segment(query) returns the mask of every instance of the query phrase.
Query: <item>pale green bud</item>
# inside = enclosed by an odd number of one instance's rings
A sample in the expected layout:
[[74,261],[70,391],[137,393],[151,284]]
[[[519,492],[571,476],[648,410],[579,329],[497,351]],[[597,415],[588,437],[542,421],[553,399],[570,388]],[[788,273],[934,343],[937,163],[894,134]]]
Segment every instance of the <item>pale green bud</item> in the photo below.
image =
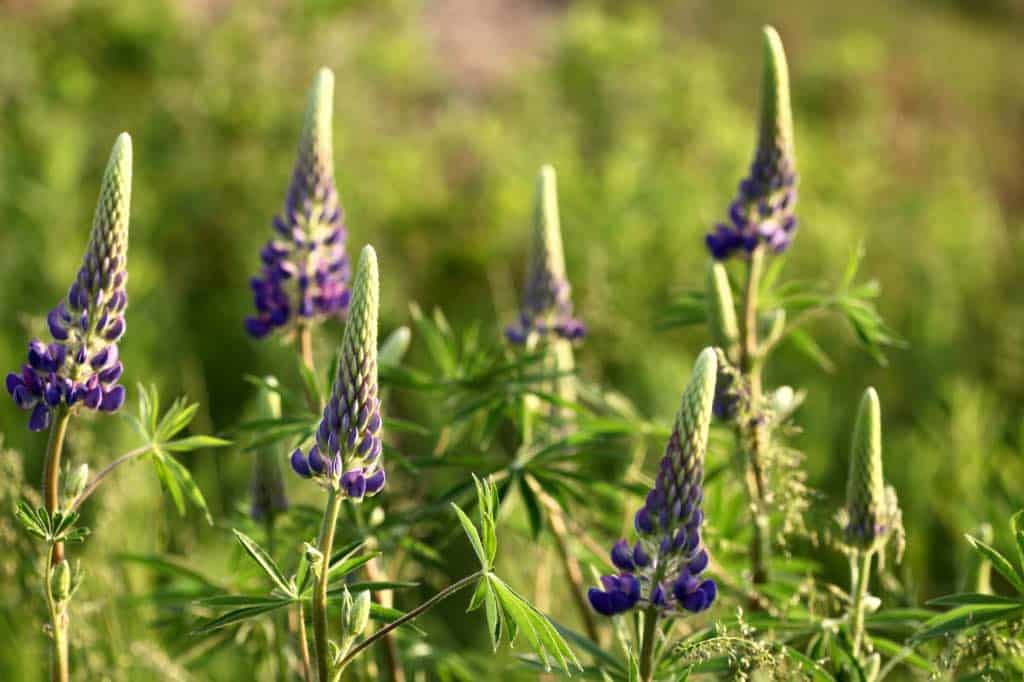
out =
[[850,544],[863,549],[873,548],[878,540],[885,537],[890,528],[882,463],[881,418],[879,397],[872,387],[865,391],[859,407],[852,441],[847,489],[847,505],[848,525],[845,533]]
[[64,502],[69,503],[78,497],[84,491],[89,479],[90,469],[88,464],[82,463],[76,467],[70,468],[65,474],[62,480],[62,490]]
[[54,599],[59,602],[64,601],[70,596],[72,579],[70,563],[66,560],[62,560],[53,570],[51,577],[51,588]]
[[739,354],[740,335],[732,292],[726,268],[721,262],[709,260],[706,267],[707,311],[710,329],[714,343],[722,349],[730,362],[738,362]]
[[770,151],[781,157],[789,159],[792,166],[794,156],[793,129],[788,69],[786,57],[781,39],[776,30],[770,26],[765,26],[763,30],[764,44],[764,68],[761,89],[760,129],[758,147],[762,154]]

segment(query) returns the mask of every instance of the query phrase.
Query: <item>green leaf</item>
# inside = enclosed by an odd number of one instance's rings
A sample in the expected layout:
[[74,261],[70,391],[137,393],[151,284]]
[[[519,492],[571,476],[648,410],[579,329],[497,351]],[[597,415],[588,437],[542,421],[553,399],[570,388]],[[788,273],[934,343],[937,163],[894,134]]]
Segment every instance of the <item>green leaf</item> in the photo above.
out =
[[925,624],[925,630],[914,635],[912,641],[923,641],[950,633],[966,630],[985,623],[1010,619],[1024,614],[1024,605],[965,605],[940,615],[932,619]]
[[816,682],[834,682],[835,678],[821,665],[797,650],[785,645],[783,651],[784,655],[799,666],[799,671],[810,675],[810,678]]
[[925,658],[914,652],[910,648],[896,642],[886,639],[872,636],[871,639],[875,649],[891,657],[898,657],[906,664],[917,668],[925,672],[932,673],[936,672],[935,666]]
[[1004,605],[1024,605],[1020,599],[1009,598],[997,595],[977,593],[961,593],[943,596],[927,602],[929,606],[951,606],[976,605],[991,605],[995,606]]
[[170,472],[166,464],[167,457],[158,450],[154,450],[151,459],[155,468],[157,477],[161,483],[163,488],[169,493],[179,514],[183,516],[186,514],[186,507],[184,498],[177,477]]
[[[370,605],[370,617],[377,622],[390,623],[406,615],[403,611],[393,608],[383,606],[374,602]],[[411,621],[407,621],[398,627],[402,628],[407,628],[421,637],[426,635],[426,632],[421,629]]]
[[232,444],[231,441],[208,435],[197,435],[162,443],[161,447],[170,452],[187,452],[207,448],[224,447]]
[[492,651],[497,651],[499,645],[501,640],[502,630],[502,626],[504,619],[504,613],[498,606],[497,599],[491,586],[489,580],[485,578],[478,583],[484,586],[484,599],[485,611],[489,634],[492,645]]
[[794,348],[816,364],[825,372],[830,373],[835,372],[835,364],[831,359],[809,333],[801,329],[793,329],[788,332],[786,338]]
[[[193,479],[188,469],[173,457],[167,456],[164,460],[164,464],[170,471],[176,479],[187,498],[201,511],[209,524],[213,526],[213,521],[203,494]],[[184,503],[178,506],[183,515]]]
[[478,559],[484,569],[490,569],[490,563],[477,530],[470,519],[461,509],[458,505],[452,502],[451,505],[458,517],[461,524]]
[[293,599],[282,599],[278,597],[272,597],[256,595],[217,595],[198,600],[197,603],[205,606],[216,607],[256,607],[276,605],[284,605],[293,603]]
[[291,601],[283,600],[276,603],[242,608],[230,611],[214,619],[207,621],[194,631],[194,635],[203,635],[219,629],[261,616],[289,605]]
[[261,546],[248,536],[237,529],[233,529],[234,534],[243,548],[271,580],[279,590],[293,598],[297,597],[295,589],[284,576],[274,560]]
[[161,442],[167,441],[188,426],[194,418],[199,406],[198,403],[187,404],[185,397],[179,397],[165,413],[155,431],[156,439]]
[[1020,574],[1006,558],[991,546],[967,533],[966,537],[968,541],[976,551],[990,561],[993,567],[1009,581],[1020,594],[1024,595],[1024,581]]
[[526,509],[530,527],[532,540],[536,540],[539,537],[543,523],[542,516],[539,504],[535,494],[529,485],[525,475],[518,477],[518,487]]
[[1018,557],[1018,564],[1024,571],[1024,510],[1020,510],[1014,514],[1011,520],[1011,527],[1017,549]]

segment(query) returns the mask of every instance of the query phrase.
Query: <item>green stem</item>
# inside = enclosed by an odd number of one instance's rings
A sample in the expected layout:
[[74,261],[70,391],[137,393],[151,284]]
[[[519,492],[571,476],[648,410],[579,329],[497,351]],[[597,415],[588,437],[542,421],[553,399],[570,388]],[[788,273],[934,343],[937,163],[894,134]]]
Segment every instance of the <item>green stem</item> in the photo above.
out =
[[[304,323],[300,323],[297,330],[297,342],[299,357],[302,366],[306,369],[315,377],[316,371],[314,358],[312,328],[309,324]],[[306,398],[309,408],[315,413],[319,413],[321,409],[319,396],[314,395],[304,379],[301,384],[303,384]]]
[[[69,621],[65,603],[58,603],[53,596],[51,581],[54,567],[64,560],[63,543],[54,543],[45,561],[46,567],[44,571],[44,592],[47,603],[51,629],[51,661],[50,674],[51,682],[66,682],[69,678],[68,647],[68,637]],[[44,466],[43,488],[45,508],[51,515],[59,509],[59,484],[61,457],[71,413],[64,407],[58,407],[54,411],[45,457]]]
[[852,607],[852,617],[853,657],[858,658],[864,637],[865,603],[870,576],[871,563],[873,554],[873,550],[860,550],[851,560],[851,586],[854,590]]
[[[64,443],[71,414],[65,407],[58,407],[54,411],[45,457],[43,487],[45,506],[48,513],[52,514],[59,509],[59,482],[61,458]],[[63,543],[56,543],[53,547],[51,558],[51,563],[55,565],[63,561]]]
[[327,615],[327,593],[328,573],[333,544],[333,540],[342,499],[341,495],[334,488],[328,490],[328,497],[318,540],[318,549],[322,555],[320,571],[316,581],[313,602],[313,617],[314,639],[318,676],[319,682],[330,682],[330,654]]
[[122,455],[111,462],[96,475],[83,490],[68,506],[68,511],[77,511],[80,507],[95,491],[105,478],[113,472],[118,467],[125,463],[152,451],[152,445],[145,445],[130,451]]
[[[752,534],[750,551],[752,568],[752,583],[763,584],[768,581],[768,563],[770,555],[770,524],[764,466],[764,459],[768,445],[768,435],[764,425],[758,420],[750,420],[747,424],[740,425],[742,441],[747,452],[746,463],[746,485],[752,508]],[[752,252],[749,262],[743,302],[743,323],[740,365],[750,391],[750,404],[755,412],[759,411],[763,400],[761,350],[758,345],[757,323],[759,286],[764,264],[765,251],[762,244]]]
[[640,682],[652,682],[655,671],[654,660],[655,643],[657,630],[657,624],[659,615],[657,607],[651,606],[644,613],[644,625],[640,657]]
[[364,650],[389,633],[404,624],[413,620],[424,613],[437,604],[486,575],[483,569],[461,579],[443,590],[399,618],[389,623],[361,642],[352,647],[341,661],[340,667],[343,668]]
[[[382,643],[382,650],[384,661],[384,667],[388,670],[390,682],[405,682],[405,677],[401,662],[401,656],[395,638],[387,635]],[[367,579],[372,582],[384,581],[387,577],[379,567],[378,558],[373,558],[365,564]],[[366,525],[361,505],[352,505],[356,523],[361,535],[366,536]],[[373,602],[382,606],[391,606],[391,603],[385,604],[383,594],[373,591],[370,596]],[[340,668],[337,675],[340,680],[341,672]]]

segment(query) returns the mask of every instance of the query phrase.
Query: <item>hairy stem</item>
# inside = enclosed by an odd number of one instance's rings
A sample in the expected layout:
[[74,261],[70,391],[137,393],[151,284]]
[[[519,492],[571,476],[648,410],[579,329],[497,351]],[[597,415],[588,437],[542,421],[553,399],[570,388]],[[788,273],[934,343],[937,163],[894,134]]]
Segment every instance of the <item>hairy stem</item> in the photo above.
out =
[[657,629],[657,624],[659,615],[657,607],[651,606],[644,613],[644,625],[639,663],[640,667],[640,682],[652,682],[655,670],[654,661],[655,644]]
[[[746,450],[746,485],[752,508],[752,534],[750,551],[753,584],[765,584],[768,580],[768,563],[770,555],[770,524],[764,466],[764,460],[768,444],[768,434],[758,418],[749,423],[740,425],[742,445]],[[760,409],[762,399],[761,354],[758,344],[757,322],[758,310],[758,294],[765,256],[764,246],[760,245],[751,253],[743,299],[743,323],[740,366],[750,390],[750,403],[756,415]]]
[[860,651],[864,637],[865,605],[868,585],[870,581],[870,573],[873,551],[869,550],[860,550],[851,560],[851,587],[853,591],[852,614],[851,626],[853,641],[853,654],[855,658],[859,657]]
[[322,555],[320,570],[316,578],[315,590],[312,603],[314,636],[318,676],[319,682],[330,682],[330,655],[327,614],[327,596],[328,572],[333,545],[333,540],[342,499],[341,495],[333,488],[328,491],[328,498],[323,518],[318,541],[318,549]]
[[445,599],[468,586],[486,574],[484,570],[480,570],[457,581],[407,613],[378,630],[361,642],[352,647],[342,660],[341,667],[343,668],[363,651],[374,643],[402,625],[415,619]]

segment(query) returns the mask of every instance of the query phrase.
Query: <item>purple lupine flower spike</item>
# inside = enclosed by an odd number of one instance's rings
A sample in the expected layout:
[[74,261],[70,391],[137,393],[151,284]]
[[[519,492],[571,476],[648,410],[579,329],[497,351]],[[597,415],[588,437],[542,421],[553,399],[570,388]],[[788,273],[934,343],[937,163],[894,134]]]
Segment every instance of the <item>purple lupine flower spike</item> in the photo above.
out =
[[46,344],[36,338],[29,343],[26,364],[6,378],[6,387],[18,407],[30,412],[29,429],[38,432],[50,426],[52,410],[80,405],[107,412],[117,411],[125,402],[125,388],[116,384],[124,369],[118,358],[118,341],[125,332],[126,282],[126,260],[131,193],[132,145],[130,136],[123,132],[114,144],[103,178],[88,245],[81,267],[65,298],[47,316],[47,326],[53,342]]
[[272,221],[275,233],[261,252],[262,266],[258,275],[250,281],[256,313],[245,320],[245,327],[252,337],[261,338],[278,329],[320,318],[345,314],[351,294],[348,286],[350,266],[345,244],[346,234],[334,176],[332,122],[334,75],[329,69],[321,68],[317,74],[309,99],[295,166],[282,213]]
[[785,250],[795,235],[796,223],[794,212],[797,182],[787,63],[780,36],[772,27],[764,27],[765,60],[758,145],[748,176],[740,183],[737,195],[730,206],[728,222],[719,223],[706,237],[706,244],[714,259],[723,260],[734,254],[749,254],[762,243],[776,253]]
[[706,449],[717,375],[717,354],[709,347],[697,359],[692,376],[683,393],[681,405],[654,486],[634,520],[639,539],[631,549],[626,540],[617,541],[611,551],[611,562],[622,572],[618,575],[601,577],[602,589],[591,588],[587,595],[596,612],[610,616],[625,612],[640,604],[654,604],[664,615],[680,615],[686,611],[695,613],[707,609],[715,600],[717,588],[713,580],[700,577],[709,564],[709,556],[701,540],[704,456]]
[[521,313],[518,319],[506,329],[506,336],[510,342],[519,345],[525,344],[532,334],[544,336],[550,333],[570,341],[581,339],[585,334],[585,325],[574,317],[570,286],[566,273],[559,215],[555,170],[550,166],[543,166],[540,172],[534,218],[534,230]]
[[381,435],[383,424],[377,382],[377,340],[379,283],[376,253],[370,245],[362,250],[353,283],[353,294],[339,357],[338,372],[316,436],[316,442],[304,456],[299,450],[292,455],[292,467],[301,477],[313,477],[356,501],[380,492],[386,482],[381,459],[382,446]]

